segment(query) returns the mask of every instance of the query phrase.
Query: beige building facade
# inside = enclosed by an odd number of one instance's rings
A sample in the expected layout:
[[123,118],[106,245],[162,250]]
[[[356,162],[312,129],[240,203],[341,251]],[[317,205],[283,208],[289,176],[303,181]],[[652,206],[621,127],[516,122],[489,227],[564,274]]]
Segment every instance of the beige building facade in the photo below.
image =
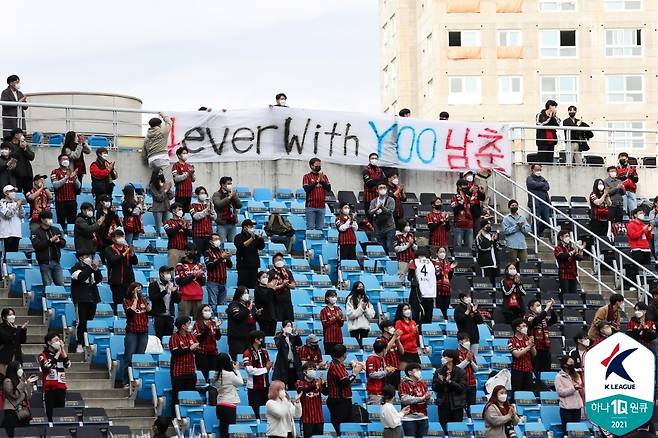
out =
[[[441,111],[449,111],[451,120],[478,121],[486,120],[533,124],[536,113],[543,108],[546,100],[553,99],[559,103],[558,114],[564,120],[569,105],[577,105],[579,118],[595,127],[617,129],[658,129],[658,0],[380,0],[380,62],[381,110],[396,115],[401,108],[410,108],[414,117],[436,119]],[[656,151],[656,135],[647,133],[598,133],[591,144],[593,152],[610,153],[624,149],[640,155],[653,155]]]

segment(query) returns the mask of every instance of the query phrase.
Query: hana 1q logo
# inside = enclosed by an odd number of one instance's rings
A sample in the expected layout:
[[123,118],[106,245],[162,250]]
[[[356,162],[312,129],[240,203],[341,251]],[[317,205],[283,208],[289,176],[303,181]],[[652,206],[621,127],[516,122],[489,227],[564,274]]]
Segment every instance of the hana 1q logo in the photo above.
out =
[[595,346],[584,357],[585,389],[585,407],[588,418],[599,427],[615,435],[624,435],[650,421],[653,415],[654,401],[655,357],[650,350],[624,333],[616,333]]

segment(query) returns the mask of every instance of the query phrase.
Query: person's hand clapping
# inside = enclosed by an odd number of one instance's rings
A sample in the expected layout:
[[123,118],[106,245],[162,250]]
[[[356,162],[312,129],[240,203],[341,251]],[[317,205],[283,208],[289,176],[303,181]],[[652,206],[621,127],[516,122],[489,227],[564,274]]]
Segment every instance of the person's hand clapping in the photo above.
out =
[[199,343],[197,342],[195,342],[190,345],[190,350],[194,351],[198,349],[199,347]]

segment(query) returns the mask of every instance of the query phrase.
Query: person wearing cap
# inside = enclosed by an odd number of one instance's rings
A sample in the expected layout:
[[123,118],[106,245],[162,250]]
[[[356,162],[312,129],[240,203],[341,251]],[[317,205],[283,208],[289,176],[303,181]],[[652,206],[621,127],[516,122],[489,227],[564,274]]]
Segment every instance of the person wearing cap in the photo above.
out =
[[174,304],[180,302],[179,288],[175,285],[173,274],[175,268],[168,266],[160,266],[158,278],[150,282],[148,290],[149,299],[152,305],[152,312],[154,319],[154,323],[155,335],[162,341],[163,336],[170,336],[173,334],[175,309]]
[[238,277],[237,282],[238,286],[245,286],[251,289],[255,287],[257,279],[257,274],[260,267],[260,261],[259,250],[265,249],[265,243],[263,237],[255,233],[255,223],[249,219],[245,219],[241,225],[242,229],[241,233],[235,236],[234,242],[236,249],[236,266]]
[[495,232],[492,232],[492,227],[491,222],[487,219],[481,219],[480,226],[475,241],[477,252],[477,261],[480,268],[482,276],[489,278],[493,287],[495,285],[498,272],[498,259],[497,255],[499,235]]
[[303,366],[308,362],[312,362],[318,368],[325,368],[326,364],[323,360],[322,356],[322,352],[319,346],[319,338],[315,334],[311,333],[306,338],[306,344],[302,346],[299,350],[299,357]]
[[97,249],[96,237],[101,225],[105,218],[102,215],[99,219],[94,219],[94,208],[92,204],[88,202],[83,202],[80,208],[80,212],[76,218],[74,229],[74,244],[76,252],[81,252],[92,255],[96,253]]
[[36,174],[33,179],[33,187],[28,194],[27,192],[26,198],[31,207],[30,218],[30,230],[33,231],[39,227],[41,222],[39,216],[42,211],[50,211],[50,203],[52,199],[52,194],[48,188],[46,188],[44,182],[47,177],[46,175],[42,175]]
[[[26,106],[21,107],[15,106],[8,106],[2,105],[3,137],[9,135],[10,131],[16,128],[25,127],[25,114]],[[1,92],[0,100],[7,102],[8,101],[26,103],[26,97],[20,90],[20,79],[17,75],[13,74],[7,77],[7,81],[8,87]]]
[[183,146],[176,149],[176,154],[178,161],[172,165],[172,175],[175,185],[175,202],[179,203],[182,205],[184,213],[189,213],[192,194],[192,186],[196,179],[194,166],[188,163],[189,152],[187,148]]
[[126,288],[135,281],[135,276],[133,266],[137,265],[138,261],[137,257],[132,247],[127,244],[123,230],[117,227],[112,233],[112,237],[113,243],[104,250],[106,264],[108,271],[108,283],[112,292],[113,300],[115,311],[123,302],[125,295]]
[[67,245],[60,229],[52,225],[53,220],[51,212],[46,210],[39,214],[40,225],[32,231],[31,238],[32,245],[35,251],[36,259],[40,269],[43,285],[45,286],[53,284],[60,286],[64,286],[64,278],[62,268],[60,264],[61,254],[61,249]]
[[459,367],[459,352],[454,349],[447,349],[443,351],[441,361],[442,366],[435,371],[432,383],[432,388],[436,393],[436,397],[439,415],[439,422],[443,429],[444,433],[448,434],[447,425],[450,422],[463,422],[464,409],[466,405],[466,394],[467,384],[466,373],[463,369]]
[[101,260],[105,263],[105,248],[106,248],[114,243],[113,235],[112,234],[116,228],[121,226],[121,220],[112,206],[112,200],[111,196],[104,194],[97,196],[96,218],[99,219],[103,218],[97,235],[98,237],[99,251]]
[[272,268],[268,273],[269,286],[274,292],[275,309],[277,321],[283,322],[287,320],[294,321],[294,312],[291,297],[291,289],[296,289],[296,283],[291,271],[285,267],[284,255],[281,253],[276,253],[272,258]]
[[61,227],[63,232],[67,233],[67,224],[74,225],[77,211],[76,194],[80,191],[81,183],[76,170],[71,168],[69,156],[65,154],[60,154],[58,158],[59,167],[51,171],[50,178],[53,186],[55,197],[55,207],[58,223]]
[[[167,143],[169,134],[173,125],[171,119],[160,112],[158,117],[154,117],[149,120],[149,128],[143,142],[142,157],[144,161],[152,171],[157,173],[161,171],[167,179],[167,181],[171,181],[172,175],[170,162],[168,154]],[[165,124],[162,126],[163,119]]]
[[16,187],[26,195],[31,190],[33,185],[33,171],[31,161],[33,161],[35,156],[28,143],[25,139],[24,131],[20,128],[16,128],[11,131],[9,139],[7,143],[11,151],[10,156],[16,160],[15,163],[14,175],[16,180]]
[[16,189],[13,185],[8,185],[3,188],[4,197],[0,201],[0,239],[3,239],[4,245],[4,253],[3,260],[6,259],[7,252],[14,252],[18,251],[20,239],[22,235],[21,226],[22,219],[25,215],[23,204],[23,200],[16,199]]
[[218,226],[218,232],[221,238],[222,242],[233,242],[236,236],[236,232],[237,216],[242,206],[242,202],[239,198],[238,193],[234,189],[232,177],[224,176],[219,179],[220,187],[212,196],[212,203],[216,213],[216,222]]
[[76,351],[81,352],[83,348],[84,333],[87,331],[87,325],[88,321],[93,320],[96,314],[97,304],[101,301],[99,292],[98,285],[104,278],[99,268],[100,260],[92,260],[92,253],[83,250],[76,253],[78,261],[71,269],[71,297],[76,308],[77,320],[77,337],[78,347]]
[[97,159],[90,165],[90,172],[92,183],[92,194],[95,198],[103,194],[111,196],[115,185],[113,181],[117,179],[118,175],[115,166],[115,162],[109,162],[109,154],[106,148],[100,148],[96,150]]
[[181,204],[174,202],[171,206],[171,210],[173,217],[165,221],[164,228],[168,238],[168,266],[176,266],[185,254],[185,250],[188,239],[191,233],[191,227],[189,221],[183,218],[184,212]]

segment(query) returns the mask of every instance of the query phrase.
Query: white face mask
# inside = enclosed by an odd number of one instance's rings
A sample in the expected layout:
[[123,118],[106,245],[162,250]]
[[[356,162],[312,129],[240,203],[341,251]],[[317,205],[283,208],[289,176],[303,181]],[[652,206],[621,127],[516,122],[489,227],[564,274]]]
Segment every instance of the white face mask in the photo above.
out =
[[520,328],[519,331],[522,335],[527,335],[528,331],[528,328],[526,327],[522,327],[524,328]]
[[504,403],[507,401],[507,393],[503,394],[498,394],[497,398],[499,402]]
[[109,154],[102,154],[101,157],[102,159],[107,161],[109,157]]
[[404,228],[404,232],[407,233],[409,233],[411,229],[410,226],[405,226]]
[[281,106],[285,106],[287,101],[286,99],[279,99],[278,104]]
[[198,195],[198,200],[202,202],[206,200],[207,198],[207,194],[203,193],[202,193]]
[[282,399],[286,399],[287,393],[284,389],[281,389],[279,392],[279,398]]
[[232,192],[233,186],[232,184],[231,184],[227,184],[226,186],[226,190],[230,192],[231,190]]
[[93,210],[87,210],[85,213],[86,216],[90,218],[93,217]]
[[178,218],[182,218],[184,214],[183,210],[177,210],[175,213],[175,214]]
[[51,347],[56,351],[60,350],[61,348],[61,343],[58,341],[56,341],[51,343]]
[[372,166],[377,166],[378,164],[378,159],[374,158],[372,159],[369,160],[369,161]]
[[468,182],[472,182],[474,178],[472,175],[469,175],[465,178]]
[[244,302],[246,302],[250,301],[250,295],[247,293],[246,293],[241,296],[241,300]]
[[87,265],[90,266],[92,264],[92,260],[91,257],[87,257],[83,258],[82,262]]
[[193,322],[189,322],[185,327],[186,327],[186,331],[191,333],[193,330],[194,324]]
[[260,278],[260,283],[263,285],[267,285],[268,283],[268,277],[266,276],[264,276]]
[[407,318],[411,318],[412,314],[412,311],[409,309],[407,309],[403,311],[403,316]]
[[188,158],[188,154],[184,153],[185,154],[181,154],[180,157],[183,161],[186,161]]
[[540,313],[541,311],[541,305],[537,306],[536,305],[533,309],[534,312],[536,313]]
[[413,373],[414,377],[419,380],[420,380],[422,375],[420,370],[415,370]]
[[442,357],[441,360],[441,364],[445,366],[448,362],[448,358],[446,357]]
[[121,237],[116,239],[116,243],[119,245],[125,245],[126,243],[126,242],[125,238]]
[[202,312],[202,315],[204,319],[209,320],[211,318],[212,314],[213,313],[209,310],[206,310]]
[[569,245],[571,242],[571,238],[569,237],[567,237],[563,239],[564,243],[567,245]]
[[516,269],[510,269],[509,268],[508,273],[510,276],[515,276],[517,273]]
[[282,331],[284,332],[282,333],[288,334],[292,333],[292,326],[287,325],[289,326],[284,327]]
[[164,281],[164,282],[168,282],[171,281],[171,274],[169,273],[167,273],[162,276],[162,277]]
[[8,149],[4,149],[0,150],[0,155],[5,156],[3,157],[9,156],[10,152]]
[[217,248],[220,248],[222,244],[221,240],[213,240],[212,243],[213,246]]
[[342,212],[344,215],[348,215],[350,213],[350,209],[348,208],[344,208],[343,207]]
[[109,208],[111,206],[111,202],[107,201],[104,201],[103,203],[103,207],[105,208]]
[[20,83],[18,83],[15,85],[15,89],[17,90],[20,90],[21,86]]
[[442,252],[439,252],[438,254],[438,258],[442,260],[446,258],[446,253]]
[[634,312],[635,317],[639,319],[643,317],[645,313],[643,312],[645,311],[638,310]]
[[17,376],[20,378],[22,378],[24,374],[24,370],[21,368],[17,370]]
[[379,190],[378,191],[378,192],[380,196],[384,196],[388,193],[387,189],[381,189]]
[[471,297],[464,297],[463,300],[464,303],[467,304],[471,304],[472,300]]
[[397,178],[392,179],[392,184],[397,185],[399,184],[399,179]]
[[312,379],[316,379],[318,378],[318,374],[316,370],[307,370],[306,374],[308,378]]
[[586,339],[581,340],[580,343],[585,347],[589,347],[590,343],[590,340],[586,338]]
[[13,191],[11,191],[6,194],[8,198],[13,200],[14,199],[16,198],[16,193]]
[[603,184],[599,184],[597,187],[599,191],[603,191],[604,190],[604,186]]
[[617,172],[609,172],[609,176],[612,178],[616,178],[617,176]]
[[337,297],[336,297],[333,296],[328,298],[328,303],[334,305],[335,305],[337,301]]
[[471,345],[471,343],[469,342],[464,342],[462,345],[463,348],[467,350],[469,350]]
[[283,260],[278,260],[274,262],[274,266],[277,268],[282,268],[285,264]]
[[395,334],[396,330],[394,326],[392,326],[387,328],[387,332],[392,335]]
[[541,176],[541,171],[534,171],[534,173],[533,171],[534,175],[538,177]]
[[14,324],[15,322],[15,315],[8,315],[6,318],[7,322],[11,324]]
[[637,219],[641,221],[642,221],[646,218],[645,217],[644,213],[640,213],[637,215]]

